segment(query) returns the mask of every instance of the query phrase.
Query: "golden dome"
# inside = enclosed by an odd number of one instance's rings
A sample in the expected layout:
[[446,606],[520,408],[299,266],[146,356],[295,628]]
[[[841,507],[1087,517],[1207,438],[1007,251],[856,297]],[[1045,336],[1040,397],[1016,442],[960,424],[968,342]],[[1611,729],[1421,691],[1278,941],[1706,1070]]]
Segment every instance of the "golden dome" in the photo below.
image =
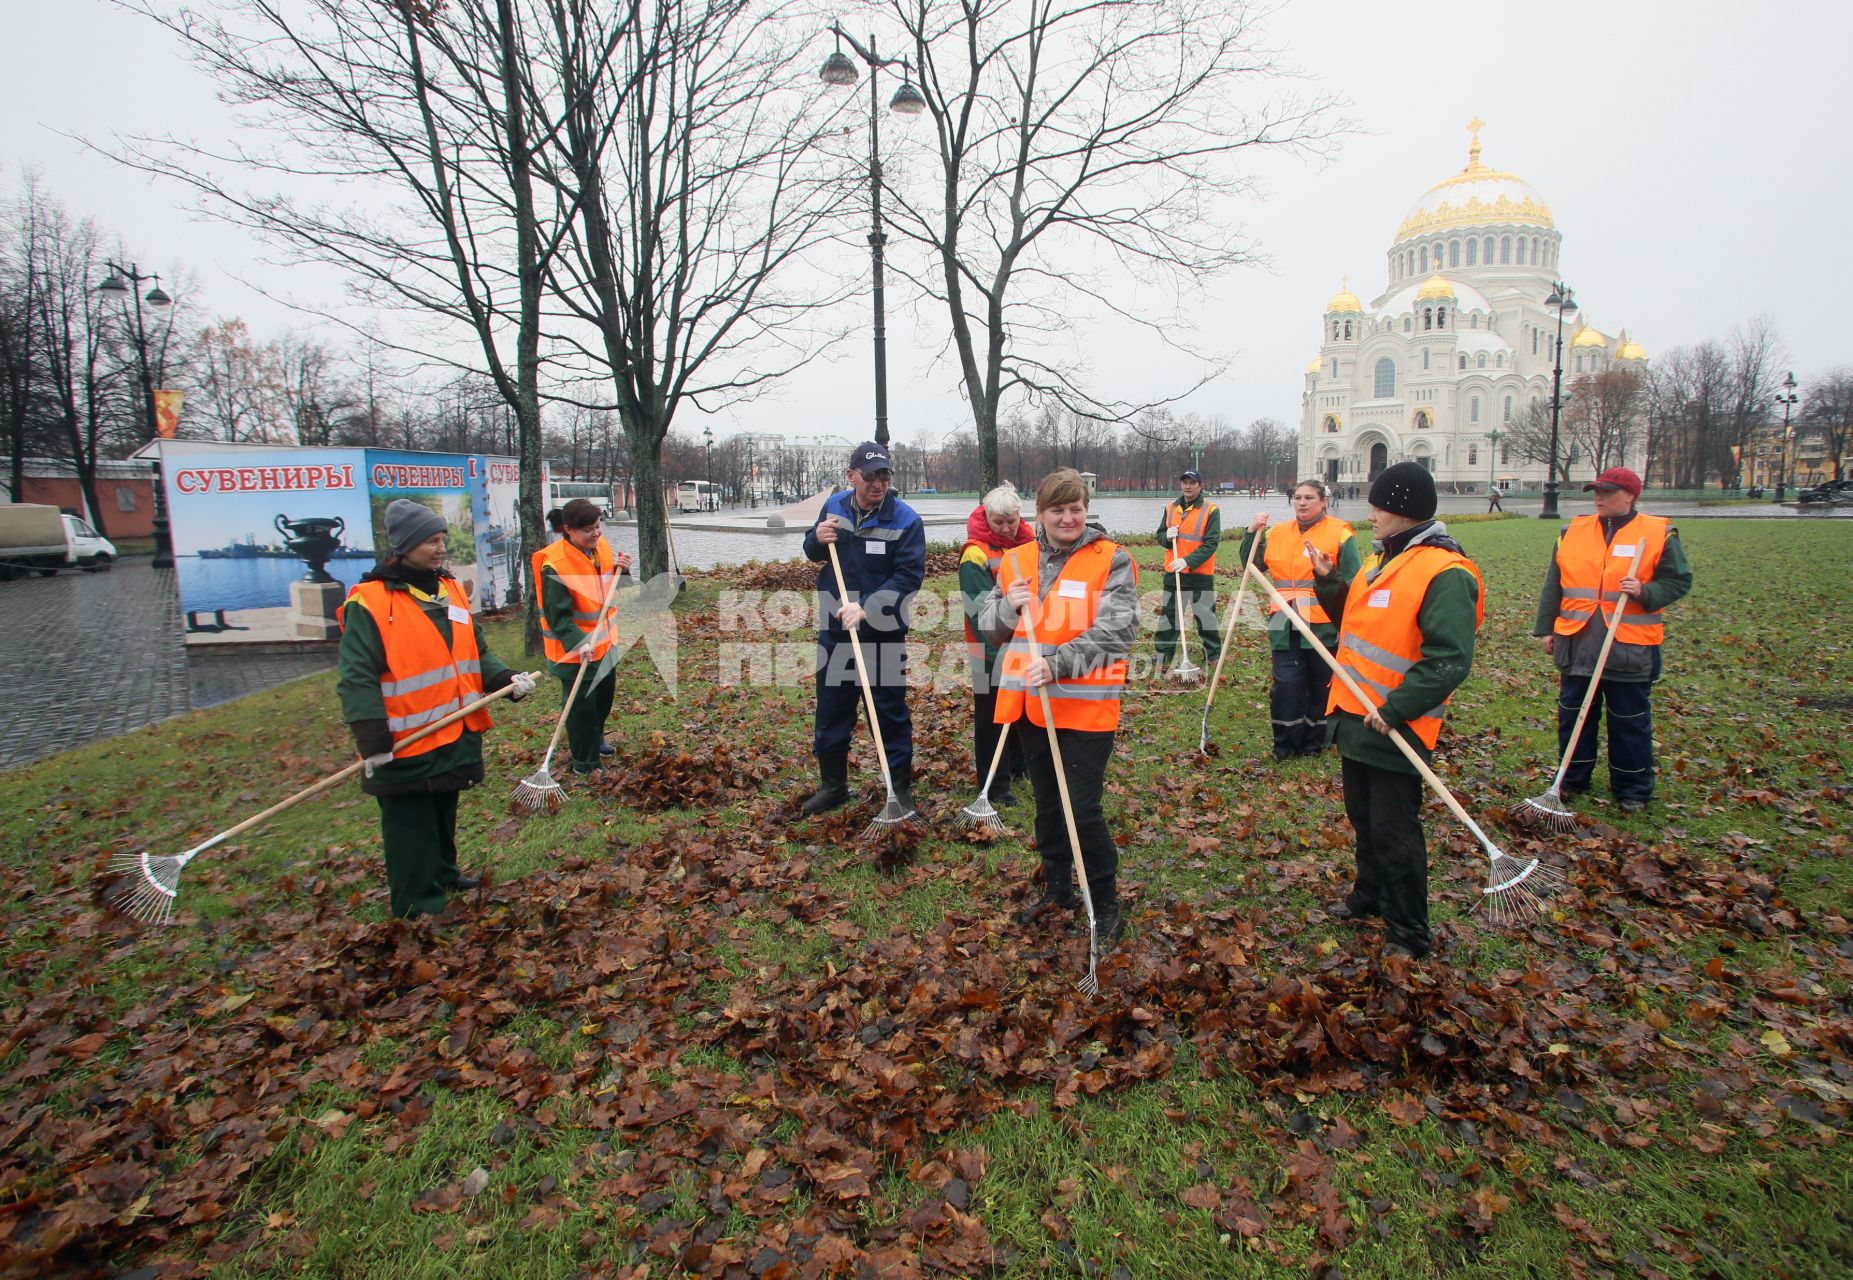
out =
[[1359,313],[1363,310],[1361,300],[1348,289],[1348,277],[1342,281],[1341,291],[1332,296],[1325,309],[1326,314]]
[[1318,374],[1322,372],[1324,363],[1323,358],[1314,358],[1307,366],[1305,372],[1308,374]]
[[1480,162],[1479,130],[1485,123],[1477,118],[1469,126],[1472,133],[1469,161],[1465,169],[1431,186],[1410,210],[1396,232],[1395,242],[1401,242],[1413,236],[1444,229],[1483,224],[1512,224],[1554,228],[1553,217],[1536,190],[1514,173],[1491,169]]
[[1621,333],[1619,348],[1615,356],[1615,361],[1638,361],[1645,362],[1648,357],[1644,349],[1638,344],[1629,339],[1625,329]]
[[1573,337],[1572,348],[1606,348],[1608,339],[1602,333],[1584,324],[1580,323]]
[[1453,298],[1456,294],[1455,286],[1438,271],[1424,281],[1417,294],[1417,300],[1421,301]]

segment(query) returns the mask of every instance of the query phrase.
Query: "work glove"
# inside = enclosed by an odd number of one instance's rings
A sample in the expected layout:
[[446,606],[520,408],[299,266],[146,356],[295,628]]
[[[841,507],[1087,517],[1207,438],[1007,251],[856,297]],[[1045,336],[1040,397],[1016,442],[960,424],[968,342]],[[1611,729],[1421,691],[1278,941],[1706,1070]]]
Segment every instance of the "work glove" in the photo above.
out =
[[376,769],[392,762],[395,754],[390,750],[367,757],[363,763],[364,775],[368,778],[372,778]]
[[576,658],[581,662],[590,661],[594,654],[596,646],[593,638],[588,638],[575,647],[573,651]]
[[1166,567],[1166,572],[1180,573],[1185,571],[1187,567],[1187,563],[1184,557],[1174,557],[1168,563]]
[[511,690],[510,697],[511,701],[519,702],[531,694],[536,686],[536,679],[532,672],[521,671],[516,673],[510,683]]

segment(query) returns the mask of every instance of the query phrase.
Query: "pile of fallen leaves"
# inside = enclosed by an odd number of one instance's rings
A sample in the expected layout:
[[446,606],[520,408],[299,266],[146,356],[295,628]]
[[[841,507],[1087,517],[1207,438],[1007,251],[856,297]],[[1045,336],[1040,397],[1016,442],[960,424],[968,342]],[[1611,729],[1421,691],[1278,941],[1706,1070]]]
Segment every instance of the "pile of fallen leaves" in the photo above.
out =
[[641,747],[626,746],[589,780],[591,790],[631,807],[653,812],[674,808],[701,808],[718,807],[759,794],[780,765],[762,754],[738,752],[724,740],[710,741],[698,754],[679,747],[660,732],[648,735]]
[[[792,590],[807,591],[816,589],[820,567],[828,573],[827,561],[821,564],[799,561],[757,563],[735,568],[724,568],[711,575],[727,580],[741,589],[764,590]],[[959,565],[959,553],[955,550],[928,550],[925,577],[957,574]]]

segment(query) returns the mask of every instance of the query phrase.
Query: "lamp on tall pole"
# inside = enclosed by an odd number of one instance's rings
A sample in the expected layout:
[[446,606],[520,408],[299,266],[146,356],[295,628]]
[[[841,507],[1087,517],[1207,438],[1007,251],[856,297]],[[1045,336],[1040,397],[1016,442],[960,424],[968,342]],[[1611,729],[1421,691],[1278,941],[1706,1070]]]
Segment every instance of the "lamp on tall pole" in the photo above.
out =
[[1483,434],[1489,443],[1489,493],[1497,487],[1497,478],[1496,474],[1498,441],[1507,434],[1494,427]]
[[1786,374],[1781,390],[1775,397],[1775,402],[1782,406],[1784,414],[1782,434],[1779,441],[1779,466],[1775,497],[1776,502],[1781,503],[1785,498],[1786,465],[1791,439],[1791,411],[1798,401],[1797,384],[1791,371]]
[[[706,455],[705,462],[705,474],[710,496],[714,495],[713,482],[712,453],[713,434],[712,425],[705,425],[704,430],[704,435]],[[713,499],[718,507],[718,497]]]
[[[143,307],[144,300],[150,307],[163,308],[171,305],[173,299],[159,288],[159,276],[139,274],[138,264],[123,265],[107,260],[105,264],[110,274],[97,287],[98,291],[117,296],[122,300],[125,318],[132,321],[143,410],[148,438],[152,442],[160,437]],[[154,476],[154,504],[153,535],[155,546],[153,566],[157,568],[173,568],[174,558],[164,488],[163,470],[157,453]],[[153,286],[144,294],[139,291],[145,282]]]
[[833,88],[854,86],[859,74],[853,61],[841,49],[845,40],[870,70],[870,181],[872,222],[869,237],[872,258],[875,397],[875,441],[886,449],[888,445],[883,245],[886,239],[882,226],[881,201],[882,174],[879,146],[879,106],[875,70],[898,66],[902,69],[900,83],[889,103],[889,111],[906,119],[919,115],[927,104],[908,76],[910,65],[905,59],[884,59],[877,55],[872,34],[866,49],[836,23],[831,28],[839,44],[820,70],[820,78]]
[[1556,281],[1544,305],[1557,309],[1556,339],[1553,345],[1554,369],[1550,435],[1547,473],[1540,518],[1559,520],[1557,471],[1556,464],[1558,454],[1560,413],[1563,401],[1561,390],[1562,361],[1561,342],[1565,314],[1576,309],[1571,288],[1562,281]]

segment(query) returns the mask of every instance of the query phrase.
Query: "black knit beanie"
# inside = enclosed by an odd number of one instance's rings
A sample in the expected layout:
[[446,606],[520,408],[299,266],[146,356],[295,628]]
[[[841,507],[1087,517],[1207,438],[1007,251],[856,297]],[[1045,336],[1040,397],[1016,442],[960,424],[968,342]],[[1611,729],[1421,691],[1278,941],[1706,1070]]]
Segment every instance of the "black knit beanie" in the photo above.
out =
[[1427,520],[1434,516],[1438,503],[1436,485],[1430,472],[1415,462],[1405,461],[1393,465],[1384,470],[1371,485],[1368,496],[1370,505],[1410,519]]

